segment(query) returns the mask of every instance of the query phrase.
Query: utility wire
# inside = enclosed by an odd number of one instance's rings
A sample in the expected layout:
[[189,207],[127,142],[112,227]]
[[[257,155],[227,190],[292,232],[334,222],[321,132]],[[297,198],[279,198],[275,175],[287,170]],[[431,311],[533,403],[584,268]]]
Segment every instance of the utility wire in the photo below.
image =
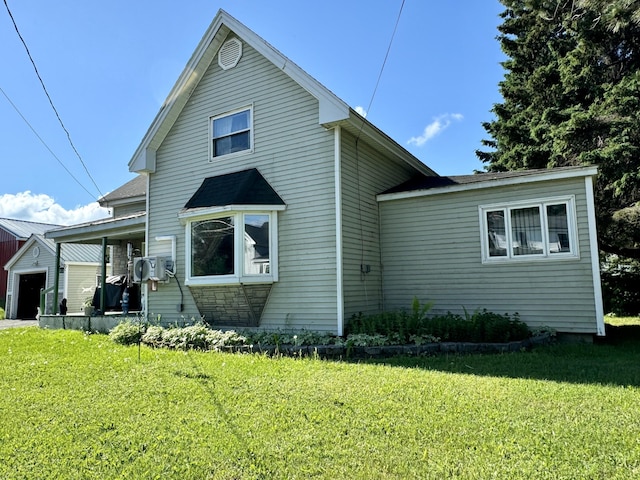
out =
[[88,176],[101,197],[104,197],[98,186],[88,169],[72,140],[69,132],[65,126],[49,94],[42,78],[41,77],[34,60],[32,57],[27,45],[20,32],[6,0],[4,0],[5,7],[13,24],[15,30],[26,51],[29,58],[46,96],[62,128],[66,134],[68,140],[72,148],[79,160]]
[[35,135],[45,147],[64,169],[82,189],[86,191],[93,199],[94,196],[71,172],[57,156],[40,136],[34,128],[16,106],[0,86],[0,91],[18,114],[29,127]]
[[[383,62],[377,78],[377,79],[370,101],[366,110],[366,114],[368,114],[370,110],[375,96],[387,61],[393,41],[395,36],[405,3],[405,0],[402,1],[400,8],[394,27],[392,35],[389,42]],[[362,130],[364,126],[364,122],[363,120],[356,142],[359,140]]]
[[[363,282],[365,298],[365,304],[368,304],[368,298],[366,281],[366,277],[368,270],[365,264],[365,246],[364,231],[362,210],[362,198],[360,184],[360,178],[359,165],[360,161],[359,154],[359,140],[363,130],[366,121],[364,115],[361,124],[355,143],[355,155],[356,183],[358,203],[359,226],[360,234],[361,252],[360,267],[361,281]],[[365,114],[369,113],[380,82],[390,51],[399,23],[406,0],[402,0],[400,8],[388,46],[384,58],[383,62],[378,75],[377,80],[368,105]]]

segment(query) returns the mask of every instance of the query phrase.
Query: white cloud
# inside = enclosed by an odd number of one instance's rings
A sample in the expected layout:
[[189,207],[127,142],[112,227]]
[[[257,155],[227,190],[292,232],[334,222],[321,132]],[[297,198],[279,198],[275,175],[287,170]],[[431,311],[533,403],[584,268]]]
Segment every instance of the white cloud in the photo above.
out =
[[355,109],[356,112],[361,115],[361,116],[366,118],[367,114],[367,113],[363,107],[361,106],[356,106]]
[[432,122],[426,126],[421,136],[411,137],[406,143],[420,147],[424,145],[428,141],[449,127],[453,121],[460,121],[463,119],[463,115],[458,113],[452,114],[444,114],[434,118]]
[[0,217],[29,221],[62,225],[71,225],[88,222],[109,216],[108,210],[101,207],[95,202],[83,206],[79,206],[72,210],[67,210],[55,202],[53,198],[45,194],[34,194],[29,191],[13,194],[6,194],[0,195]]

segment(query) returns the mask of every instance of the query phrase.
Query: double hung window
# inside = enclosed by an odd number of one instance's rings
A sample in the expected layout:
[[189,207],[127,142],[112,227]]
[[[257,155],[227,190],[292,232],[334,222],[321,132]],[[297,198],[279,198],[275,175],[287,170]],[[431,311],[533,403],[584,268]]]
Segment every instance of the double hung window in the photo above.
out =
[[252,109],[251,107],[231,112],[210,118],[211,148],[211,159],[230,154],[252,150]]
[[566,197],[533,202],[485,206],[480,207],[482,235],[483,262],[547,259],[573,257],[578,255],[576,235],[574,201],[573,197]]

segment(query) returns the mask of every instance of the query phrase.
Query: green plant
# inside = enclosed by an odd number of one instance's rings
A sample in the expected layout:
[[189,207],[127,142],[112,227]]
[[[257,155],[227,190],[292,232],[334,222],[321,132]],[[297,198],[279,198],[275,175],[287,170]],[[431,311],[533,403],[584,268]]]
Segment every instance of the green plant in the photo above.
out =
[[5,318],[5,310],[2,308],[0,308],[0,320],[4,320]]
[[406,344],[420,342],[427,343],[431,340],[436,339],[453,342],[459,341],[470,342],[505,342],[525,339],[531,335],[526,324],[519,319],[518,313],[511,315],[507,314],[501,315],[490,312],[485,309],[477,309],[471,314],[463,306],[464,316],[449,312],[442,315],[427,315],[433,306],[431,302],[421,304],[418,299],[414,298],[410,312],[402,310],[393,312],[385,312],[373,315],[365,315],[361,313],[352,316],[347,328],[348,335],[354,334],[385,335],[391,344]]
[[128,320],[117,325],[109,332],[109,338],[117,344],[126,345],[132,345],[138,343],[144,334],[145,326],[139,323],[134,323]]

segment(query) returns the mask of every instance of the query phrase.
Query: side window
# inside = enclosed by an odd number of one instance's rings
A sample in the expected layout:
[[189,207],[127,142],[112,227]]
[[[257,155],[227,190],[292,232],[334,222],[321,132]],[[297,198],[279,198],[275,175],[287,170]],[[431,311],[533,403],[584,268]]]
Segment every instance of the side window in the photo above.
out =
[[537,203],[519,204],[509,204],[486,207],[480,207],[483,262],[488,263],[499,261],[547,259],[578,256],[573,196],[568,198],[543,200]]
[[240,152],[252,150],[252,108],[247,108],[241,110],[228,113],[210,118],[211,152],[211,159],[222,156]]

